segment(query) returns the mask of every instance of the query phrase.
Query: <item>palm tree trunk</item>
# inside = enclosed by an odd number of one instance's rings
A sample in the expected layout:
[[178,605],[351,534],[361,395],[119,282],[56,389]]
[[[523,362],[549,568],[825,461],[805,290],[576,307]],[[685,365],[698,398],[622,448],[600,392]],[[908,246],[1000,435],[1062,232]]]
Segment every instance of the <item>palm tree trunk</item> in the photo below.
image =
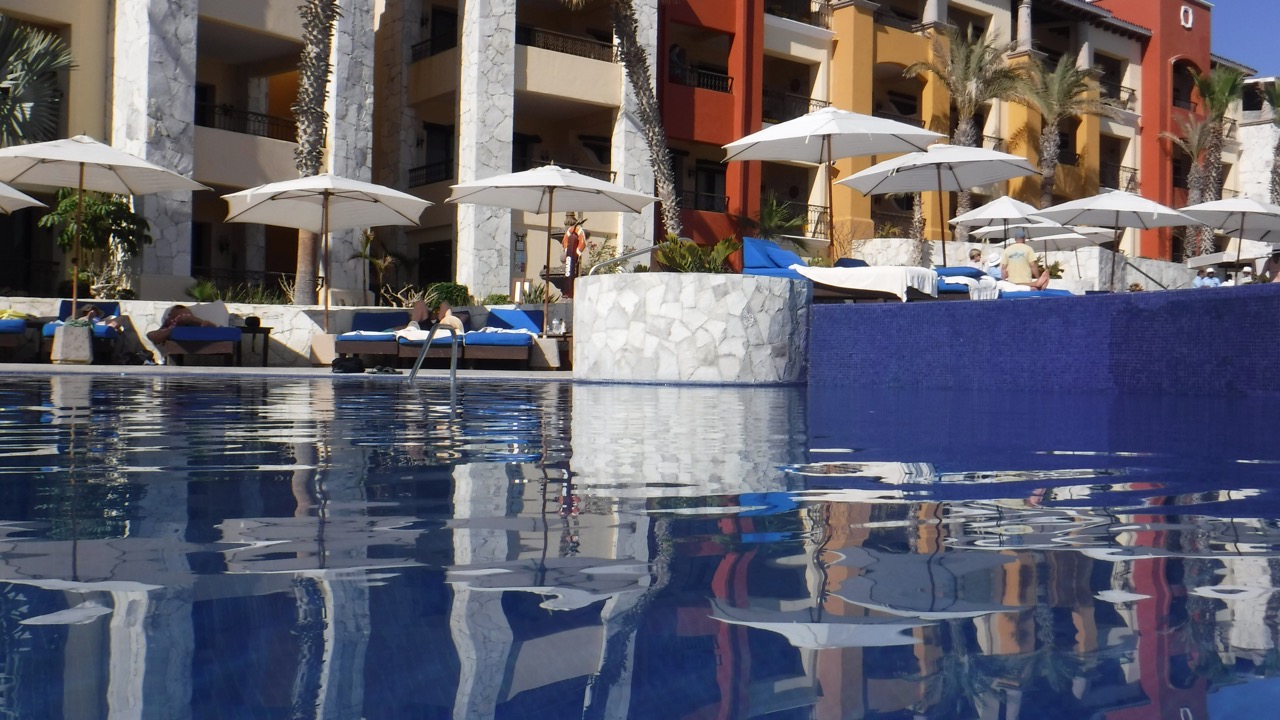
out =
[[[969,114],[959,119],[956,132],[953,140],[956,145],[971,147],[979,147],[979,138],[973,114]],[[972,193],[968,190],[962,190],[957,193],[956,215],[961,215],[968,212],[972,209]],[[969,231],[967,227],[956,227],[954,239],[961,242],[969,242]]]
[[1270,199],[1273,204],[1280,204],[1280,139],[1277,139],[1273,151],[1273,164],[1271,169],[1270,184]]
[[1042,178],[1040,208],[1048,208],[1054,204],[1053,195],[1056,183],[1056,173],[1061,147],[1061,137],[1054,127],[1041,130],[1040,143],[1040,161]]
[[[328,117],[325,109],[331,65],[330,60],[334,27],[339,14],[337,0],[306,0],[299,9],[302,22],[304,46],[299,64],[299,82],[297,99],[292,107],[297,127],[298,146],[295,151],[295,166],[301,176],[306,177],[318,174],[322,168]],[[294,305],[314,305],[317,301],[317,251],[319,243],[316,234],[300,229],[298,237],[298,248],[294,292]]]
[[612,4],[612,20],[614,33],[617,39],[618,53],[636,101],[636,110],[650,155],[650,161],[654,171],[656,193],[659,199],[661,216],[666,233],[678,236],[682,233],[679,203],[676,193],[675,177],[660,110],[653,87],[652,75],[648,54],[639,41],[638,22],[632,0],[615,0]]

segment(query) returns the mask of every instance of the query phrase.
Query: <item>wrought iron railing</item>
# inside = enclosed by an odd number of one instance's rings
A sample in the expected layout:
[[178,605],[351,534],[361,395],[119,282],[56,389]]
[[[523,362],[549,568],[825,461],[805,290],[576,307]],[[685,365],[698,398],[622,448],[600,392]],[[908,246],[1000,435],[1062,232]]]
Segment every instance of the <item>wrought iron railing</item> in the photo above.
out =
[[195,110],[195,122],[197,126],[214,128],[239,133],[293,142],[297,140],[297,124],[291,119],[272,116],[264,114],[239,110],[231,106],[208,103],[197,103]]
[[874,111],[873,116],[893,120],[923,128],[925,122],[919,118],[907,116],[885,111]]
[[547,160],[527,160],[513,159],[513,171],[519,172],[549,165],[554,165],[561,168],[568,169],[583,175],[609,182],[615,182],[616,173],[610,170],[577,165],[566,164]]
[[1105,188],[1136,192],[1138,188],[1138,168],[1123,166],[1117,163],[1101,162],[1099,169],[1099,185]]
[[440,35],[415,44],[410,48],[410,63],[415,62],[444,52],[455,47],[458,43],[455,35]]
[[799,117],[813,111],[830,106],[830,102],[801,95],[768,90],[763,90],[762,95],[762,117],[765,122],[781,122]]
[[897,211],[882,211],[872,210],[871,218],[875,235],[887,237],[893,235],[900,237],[905,237],[910,235],[914,218],[912,213]]
[[454,162],[450,160],[442,160],[422,166],[410,168],[408,172],[408,187],[417,187],[453,179],[454,175]]
[[831,225],[826,206],[822,205],[811,205],[792,202],[788,202],[786,206],[787,210],[796,216],[805,218],[804,232],[807,237],[816,238],[831,238],[830,229]]
[[726,195],[688,190],[681,193],[681,208],[711,212],[727,212],[728,204],[728,199]]
[[919,18],[905,18],[895,14],[889,10],[881,8],[874,12],[874,22],[877,24],[895,28],[907,32],[914,32],[916,27],[923,21]]
[[1136,90],[1122,85],[1113,81],[1103,79],[1099,82],[1100,88],[1105,96],[1114,99],[1119,106],[1126,110],[1136,110],[1137,102]]
[[605,62],[614,62],[616,58],[615,48],[612,44],[598,41],[593,39],[564,34],[526,26],[518,26],[516,30],[516,40],[518,44]]
[[705,89],[723,93],[732,93],[733,78],[727,74],[698,68],[687,68],[682,71],[675,68],[670,68],[670,80],[677,84]]
[[775,16],[797,21],[823,28],[830,29],[832,8],[830,0],[766,0],[765,12]]
[[1005,151],[1005,141],[1003,138],[996,136],[983,136],[983,146],[984,148],[1002,152]]

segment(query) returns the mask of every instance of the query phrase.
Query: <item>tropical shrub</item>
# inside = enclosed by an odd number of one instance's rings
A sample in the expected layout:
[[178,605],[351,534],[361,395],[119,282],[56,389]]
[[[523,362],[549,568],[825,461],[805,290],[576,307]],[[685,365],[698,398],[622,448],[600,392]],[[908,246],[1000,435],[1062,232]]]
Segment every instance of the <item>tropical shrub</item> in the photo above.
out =
[[694,273],[728,273],[733,272],[727,261],[730,255],[743,247],[741,241],[731,238],[725,238],[713,246],[703,246],[691,241],[680,240],[663,242],[656,251],[656,256],[665,269],[671,272]]
[[527,304],[533,304],[554,303],[560,301],[560,294],[547,283],[538,283],[532,285],[525,294],[523,302]]
[[211,302],[223,299],[221,291],[218,288],[211,280],[205,279],[197,279],[196,283],[194,284],[185,291],[186,295],[197,302]]
[[451,306],[461,307],[473,304],[473,298],[468,289],[465,285],[449,282],[437,282],[428,286],[424,295],[423,299],[429,307],[434,307],[443,301],[447,301]]
[[487,295],[481,300],[480,304],[486,306],[511,304],[511,299],[509,295],[500,293],[492,293]]

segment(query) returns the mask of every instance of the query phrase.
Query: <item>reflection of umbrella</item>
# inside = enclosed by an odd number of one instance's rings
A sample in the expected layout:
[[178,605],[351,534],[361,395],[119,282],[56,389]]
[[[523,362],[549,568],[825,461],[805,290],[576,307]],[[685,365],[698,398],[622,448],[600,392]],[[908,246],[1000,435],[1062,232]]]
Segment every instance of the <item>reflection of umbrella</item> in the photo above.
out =
[[[463,202],[547,214],[547,249],[544,276],[549,282],[552,233],[552,217],[557,199],[563,207],[577,211],[637,212],[656,201],[656,197],[552,165],[461,183],[452,186],[452,194],[445,202],[456,203]],[[544,293],[543,334],[546,335],[548,293]]]
[[73,249],[72,315],[76,315],[81,217],[84,190],[120,195],[140,195],[160,192],[205,190],[205,186],[179,174],[87,137],[82,135],[66,139],[4,148],[0,149],[0,182],[58,187],[74,187],[78,188],[77,227]]
[[[432,203],[390,188],[324,173],[318,175],[267,184],[223,196],[230,207],[226,222],[258,223],[300,229],[320,234],[323,242],[323,264],[327,278],[329,274],[329,249],[328,234],[336,230],[389,225],[418,225],[420,214]],[[329,316],[329,293],[325,292],[324,326],[327,333]]]
[[[1211,228],[1227,231],[1234,236],[1245,237],[1255,237],[1262,233],[1280,231],[1280,206],[1261,202],[1245,197],[1237,197],[1201,203],[1182,208],[1181,213]],[[1237,245],[1236,263],[1240,262],[1240,245]]]
[[833,594],[857,605],[902,616],[931,620],[961,617],[975,617],[991,613],[1023,610],[1021,606],[1007,606],[999,601],[1004,592],[1004,565],[1015,562],[1017,558],[980,551],[950,550],[928,554],[887,552],[863,547],[846,547],[839,550],[842,557],[834,564],[853,570],[853,574],[842,582]]
[[832,222],[832,174],[827,166],[838,159],[884,154],[902,153],[923,150],[931,143],[944,139],[943,135],[910,124],[830,107],[826,107],[794,119],[773,125],[724,146],[727,153],[725,161],[798,161],[824,165],[827,181],[826,189],[828,222]]
[[[1117,190],[1056,205],[1038,212],[1038,216],[1066,225],[1092,225],[1115,228],[1128,228],[1147,229],[1197,224],[1195,220],[1178,211],[1132,193]],[[1111,264],[1111,285],[1114,290],[1115,260]]]
[[[912,153],[880,163],[839,181],[867,195],[937,190],[940,196],[945,191],[961,191],[1013,178],[1035,174],[1036,170],[1024,157],[982,148],[938,144],[929,147],[927,151]],[[945,226],[944,222],[942,243],[943,265],[946,264]]]
[[912,629],[932,624],[923,621],[890,617],[860,616],[834,616],[824,612],[819,619],[817,610],[779,611],[732,607],[712,598],[712,618],[726,623],[745,626],[782,634],[793,647],[816,649],[850,647],[883,647],[915,644],[917,640],[909,634]]

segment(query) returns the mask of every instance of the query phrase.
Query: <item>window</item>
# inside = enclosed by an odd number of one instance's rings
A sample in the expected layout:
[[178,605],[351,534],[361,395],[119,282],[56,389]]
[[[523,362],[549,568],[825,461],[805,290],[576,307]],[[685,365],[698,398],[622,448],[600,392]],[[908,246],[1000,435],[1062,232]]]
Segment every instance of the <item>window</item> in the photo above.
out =
[[726,183],[726,172],[724,164],[717,162],[713,162],[698,160],[696,167],[696,193],[693,205],[695,209],[704,211],[723,212],[727,210],[727,205],[725,201]]
[[1190,157],[1180,149],[1177,149],[1172,159],[1172,183],[1174,188],[1183,189],[1189,189],[1189,175],[1191,163]]
[[1180,62],[1173,65],[1173,106],[1190,110],[1194,110],[1193,95],[1194,85],[1193,74],[1196,70],[1188,63]]
[[431,123],[423,123],[423,129],[425,138],[424,147],[424,164],[426,173],[425,184],[447,180],[453,178],[454,168],[454,126]]

